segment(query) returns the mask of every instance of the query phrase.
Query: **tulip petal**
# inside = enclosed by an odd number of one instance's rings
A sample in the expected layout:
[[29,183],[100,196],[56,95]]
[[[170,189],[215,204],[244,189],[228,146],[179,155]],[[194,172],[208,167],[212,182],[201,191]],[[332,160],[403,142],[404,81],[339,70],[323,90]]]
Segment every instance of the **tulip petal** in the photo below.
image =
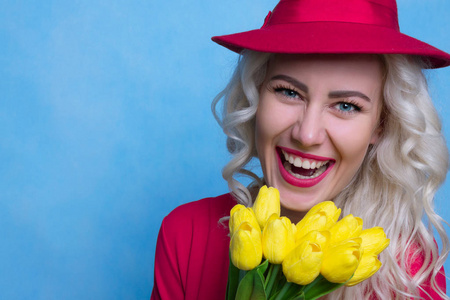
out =
[[368,255],[364,254],[361,259],[358,267],[355,272],[353,276],[346,284],[346,286],[353,286],[367,279],[373,275],[378,271],[381,266],[381,262],[378,259],[376,255]]
[[331,236],[330,241],[330,245],[337,244],[342,241],[356,237],[358,237],[362,231],[363,224],[363,220],[359,217],[355,217],[350,214],[343,218],[334,225],[329,229]]
[[287,217],[282,217],[278,218],[274,213],[269,220],[264,228],[262,236],[262,242],[263,254],[265,258],[269,260],[270,263],[276,264],[280,264],[288,253],[294,248],[295,244],[295,240],[294,233],[292,229],[291,221]]
[[260,264],[262,259],[261,233],[260,230],[253,227],[247,222],[243,222],[231,238],[230,245],[231,260],[234,265],[241,270],[250,270],[254,268]]
[[321,273],[328,281],[336,283],[344,283],[352,276],[357,268],[362,255],[361,250],[361,238],[353,238],[334,245],[329,245],[324,254]]
[[310,243],[314,243],[320,245],[322,251],[327,248],[329,239],[330,239],[330,235],[329,231],[321,231],[313,230],[308,233],[299,240],[296,241],[296,245],[300,244],[301,243],[306,240],[310,242]]
[[282,264],[283,272],[288,282],[293,282],[300,285],[306,285],[312,282],[319,275],[322,262],[323,253],[320,245],[306,241],[304,241],[293,249],[284,259]]
[[386,238],[386,235],[381,227],[375,227],[366,229],[361,232],[360,236],[362,239],[362,243],[361,245],[364,250],[364,253],[377,255],[381,253],[389,244],[390,240]]
[[255,215],[252,209],[240,204],[237,204],[231,209],[230,214],[229,227],[230,233],[230,237],[232,237],[233,236],[235,232],[243,222],[247,222],[251,224],[251,226],[255,228],[255,229],[259,229],[260,228]]
[[296,239],[298,240],[309,232],[313,230],[319,230],[317,231],[327,230],[333,225],[334,225],[339,217],[341,210],[336,207],[332,201],[324,201],[313,206],[303,218],[296,226],[297,228]]
[[255,214],[257,220],[262,230],[263,229],[270,216],[275,213],[279,218],[280,214],[280,196],[279,192],[276,188],[270,187],[269,188],[265,185],[265,186],[261,187],[253,205],[253,210]]

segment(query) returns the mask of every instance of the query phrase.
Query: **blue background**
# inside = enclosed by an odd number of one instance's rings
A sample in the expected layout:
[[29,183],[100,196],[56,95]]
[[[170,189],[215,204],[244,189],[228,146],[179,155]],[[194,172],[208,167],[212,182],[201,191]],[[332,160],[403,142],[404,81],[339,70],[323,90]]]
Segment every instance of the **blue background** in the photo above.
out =
[[[210,112],[210,101],[225,85],[235,65],[237,55],[211,42],[210,36],[247,30],[260,27],[268,11],[275,6],[276,0],[189,1],[185,0],[159,1],[14,1],[2,0],[0,11],[0,299],[148,299],[152,290],[154,252],[157,234],[162,218],[179,204],[228,191],[219,171],[229,158],[225,150],[225,139]],[[450,52],[449,1],[400,0],[399,5],[402,31]],[[450,70],[430,71],[430,90],[444,119],[444,130],[449,140],[450,120],[449,116]],[[446,202],[450,194],[450,182],[437,195],[436,207],[446,220],[450,220],[450,209]]]

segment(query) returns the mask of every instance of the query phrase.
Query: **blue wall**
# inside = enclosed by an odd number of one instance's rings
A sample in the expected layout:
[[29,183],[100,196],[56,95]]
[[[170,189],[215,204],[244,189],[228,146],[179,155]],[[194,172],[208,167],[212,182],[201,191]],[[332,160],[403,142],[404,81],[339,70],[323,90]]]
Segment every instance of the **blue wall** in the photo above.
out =
[[[267,12],[276,5],[276,0],[261,0],[256,7],[254,0],[200,1],[175,0],[169,1],[14,1],[2,0],[0,13],[0,180],[0,299],[147,299],[150,295],[153,278],[152,272],[156,237],[162,218],[179,204],[228,191],[219,171],[228,159],[221,131],[210,113],[210,102],[225,84],[233,69],[237,56],[210,41],[211,36],[241,31],[260,27]],[[450,52],[448,13],[450,1],[399,0],[400,20],[403,31]],[[445,131],[449,140],[450,120],[449,116],[450,70],[437,70],[429,73],[432,94],[445,120]],[[448,221],[450,210],[445,200],[450,196],[450,182],[438,194],[437,208]]]

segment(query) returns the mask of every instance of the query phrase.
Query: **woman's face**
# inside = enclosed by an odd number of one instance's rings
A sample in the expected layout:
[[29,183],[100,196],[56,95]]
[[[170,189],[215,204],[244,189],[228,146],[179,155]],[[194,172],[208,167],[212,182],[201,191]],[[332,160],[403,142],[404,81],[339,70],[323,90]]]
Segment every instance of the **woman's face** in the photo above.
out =
[[283,214],[299,220],[311,207],[320,202],[332,199],[347,186],[360,167],[370,144],[376,143],[380,133],[379,118],[382,105],[382,65],[378,57],[371,55],[276,55],[269,63],[266,77],[260,89],[260,100],[256,116],[256,145],[266,183],[270,186],[276,187],[280,191]]

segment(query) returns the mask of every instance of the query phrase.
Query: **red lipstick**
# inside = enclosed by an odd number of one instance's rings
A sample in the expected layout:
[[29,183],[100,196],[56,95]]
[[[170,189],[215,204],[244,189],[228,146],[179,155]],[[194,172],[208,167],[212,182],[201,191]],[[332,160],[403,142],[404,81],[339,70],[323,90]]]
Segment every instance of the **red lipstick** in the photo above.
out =
[[[278,164],[281,175],[286,182],[294,186],[305,188],[311,187],[317,184],[323,180],[328,174],[334,166],[335,160],[331,158],[323,157],[305,153],[295,150],[287,148],[281,147],[277,147],[278,160]],[[289,172],[285,169],[284,164],[285,161],[281,150],[298,157],[303,158],[310,159],[318,161],[328,161],[327,165],[327,169],[320,175],[314,178],[306,179],[298,178],[294,176]]]

